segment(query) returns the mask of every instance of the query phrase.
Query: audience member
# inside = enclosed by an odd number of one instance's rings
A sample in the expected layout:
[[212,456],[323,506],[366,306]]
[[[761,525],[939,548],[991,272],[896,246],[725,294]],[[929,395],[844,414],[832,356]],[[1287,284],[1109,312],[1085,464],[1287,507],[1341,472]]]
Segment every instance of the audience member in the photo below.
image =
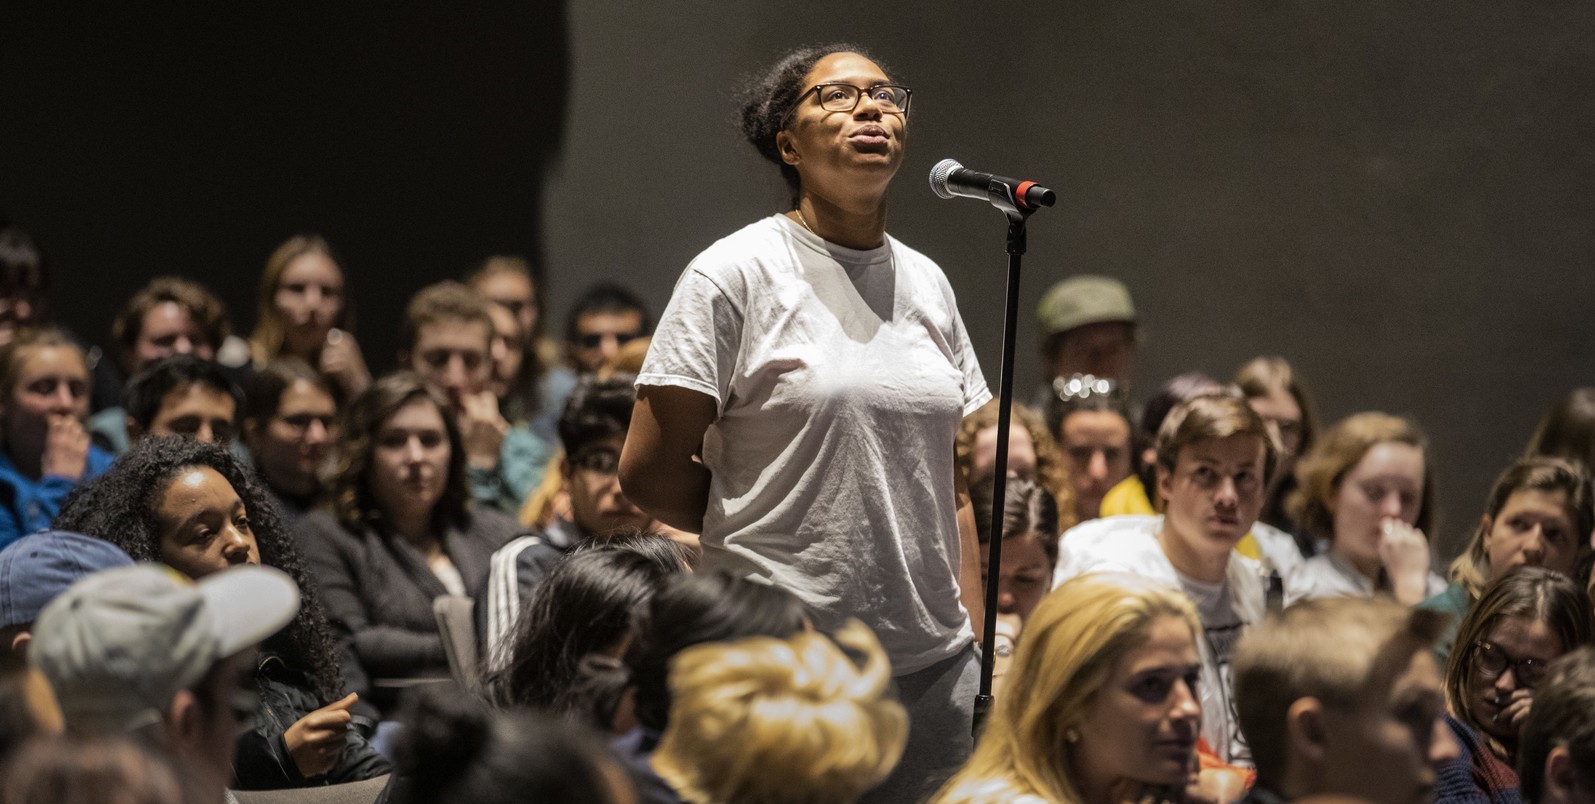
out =
[[43,253],[25,231],[10,225],[0,225],[0,348],[7,344],[21,331],[49,321],[49,273]]
[[[1031,481],[1017,478],[1008,480],[1001,512],[1003,535],[1000,570],[995,578],[999,590],[997,598],[999,614],[1013,617],[1022,624],[1051,587],[1058,556],[1059,508],[1050,493]],[[992,537],[991,525],[997,504],[993,497],[995,491],[992,478],[988,477],[970,488],[981,552],[982,579],[984,584],[992,583],[988,559]]]
[[[1049,426],[1067,460],[1073,500],[1072,512],[1075,522],[1083,522],[1114,513],[1136,513],[1147,515],[1156,513],[1150,502],[1135,510],[1104,511],[1104,501],[1109,492],[1132,478],[1136,450],[1124,395],[1113,381],[1088,375],[1072,375],[1054,380],[1046,408]],[[1144,487],[1138,487],[1141,500],[1146,498]]]
[[653,325],[650,314],[640,298],[623,286],[610,282],[602,282],[588,288],[572,305],[567,316],[566,351],[571,367],[579,374],[595,373],[624,346],[631,341],[652,334]]
[[1342,598],[1307,601],[1263,622],[1242,638],[1235,655],[1234,678],[1239,723],[1253,749],[1257,781],[1246,801],[1261,804],[1329,797],[1380,804],[1430,804],[1440,766],[1458,757],[1457,747],[1443,723],[1444,701],[1440,672],[1430,650],[1442,627],[1444,618],[1431,612],[1413,612],[1386,598]]
[[88,413],[90,378],[82,350],[57,329],[21,331],[0,349],[0,549],[23,536],[49,526],[67,495],[80,483],[106,471],[114,457],[92,444],[83,423]]
[[130,442],[125,427],[126,412],[115,406],[119,399],[111,394],[124,388],[126,379],[141,372],[155,361],[175,355],[190,355],[212,362],[231,333],[227,312],[222,302],[201,284],[175,277],[158,277],[134,294],[113,321],[111,334],[117,353],[117,366],[101,360],[95,368],[96,383],[105,389],[99,396],[104,400],[89,423],[91,432],[102,446],[115,453],[125,452]]
[[640,534],[633,538],[587,545],[562,561],[532,593],[505,642],[491,646],[496,668],[487,681],[491,696],[503,705],[538,709],[570,717],[602,730],[612,729],[617,700],[593,699],[578,692],[587,660],[598,659],[600,665],[617,666],[633,634],[633,620],[669,577],[687,568],[686,550],[663,536]]
[[493,325],[493,337],[490,353],[492,364],[490,386],[499,401],[500,409],[507,411],[511,392],[515,387],[526,353],[520,323],[509,310],[502,306],[489,303],[487,307]]
[[467,279],[467,283],[487,301],[509,313],[518,323],[522,341],[522,359],[504,397],[503,410],[508,419],[528,421],[534,433],[551,444],[557,437],[557,420],[576,379],[575,373],[562,364],[559,343],[544,336],[544,296],[530,264],[523,258],[511,256],[494,256],[486,259]]
[[1595,801],[1595,649],[1584,647],[1570,652],[1552,663],[1543,682],[1536,692],[1536,704],[1531,710],[1521,732],[1518,765],[1521,797],[1526,804],[1590,804]]
[[1137,316],[1128,288],[1118,279],[1095,275],[1077,275],[1054,284],[1044,295],[1037,310],[1042,334],[1042,358],[1048,381],[1084,373],[1111,380],[1119,387],[1127,389],[1131,381],[1138,348]]
[[[676,654],[690,646],[715,642],[727,642],[751,636],[789,637],[809,628],[808,611],[798,598],[786,590],[719,571],[702,574],[669,575],[637,619],[634,636],[625,654],[623,675],[632,695],[635,727],[613,743],[637,779],[643,800],[651,804],[674,804],[680,800],[676,792],[654,772],[651,759],[668,724],[672,706],[667,677]],[[623,699],[615,705],[623,709]]]
[[1285,510],[1285,501],[1296,488],[1294,468],[1297,457],[1310,450],[1315,441],[1318,425],[1311,401],[1291,365],[1283,358],[1275,356],[1261,356],[1247,362],[1237,373],[1234,381],[1251,406],[1264,418],[1280,447],[1281,463],[1270,488],[1261,518],[1265,523],[1298,537],[1301,529]]
[[260,477],[281,511],[290,521],[298,519],[320,500],[323,489],[322,477],[333,444],[338,438],[336,398],[324,377],[299,358],[283,357],[263,365],[249,378],[245,391],[241,433]]
[[263,270],[257,298],[257,325],[250,337],[250,352],[255,363],[260,366],[282,357],[295,357],[316,368],[326,379],[336,398],[343,403],[364,391],[373,381],[353,332],[353,307],[346,291],[341,262],[325,239],[319,236],[302,234],[289,238],[270,255]]
[[124,430],[131,444],[147,436],[188,436],[201,441],[226,444],[232,440],[242,402],[241,393],[216,363],[190,355],[176,355],[154,361],[128,381],[123,393]]
[[407,305],[404,343],[398,361],[444,392],[460,429],[471,494],[478,504],[512,516],[518,513],[530,490],[541,481],[551,447],[523,422],[510,423],[501,414],[491,386],[493,324],[488,304],[463,284],[449,281],[431,285],[417,293]]
[[81,578],[102,570],[131,565],[134,561],[121,549],[103,540],[70,531],[52,530],[33,534],[0,550],[0,654],[26,655],[33,624],[41,610],[52,600]]
[[1304,562],[1288,580],[1287,606],[1297,600],[1339,595],[1368,596],[1378,593],[1390,594],[1405,605],[1414,605],[1445,590],[1445,583],[1431,568],[1429,537],[1433,524],[1433,484],[1425,437],[1412,420],[1380,413],[1360,413],[1335,424],[1296,466],[1298,489],[1289,504],[1293,516],[1310,539],[1327,543],[1328,549]]
[[237,566],[264,565],[288,574],[302,592],[298,613],[287,628],[267,638],[252,668],[253,687],[261,698],[250,733],[241,738],[235,763],[237,789],[275,789],[364,780],[387,773],[388,767],[358,731],[349,728],[355,695],[345,695],[337,648],[310,575],[269,497],[244,462],[220,446],[182,437],[142,439],[85,493],[70,499],[59,520],[61,526],[105,539],[139,561],[161,562],[196,581]]
[[661,776],[693,804],[764,802],[768,804],[849,804],[892,771],[902,754],[909,726],[906,710],[891,695],[891,666],[878,641],[866,626],[854,619],[832,636],[806,631],[785,639],[752,636],[735,642],[698,645],[682,650],[671,665],[672,714],[653,761]]
[[1557,400],[1541,420],[1527,447],[1526,455],[1559,457],[1582,464],[1586,472],[1595,471],[1595,388],[1575,388]]
[[184,800],[192,804],[216,804],[224,800],[241,721],[240,681],[248,676],[254,646],[294,619],[300,594],[290,577],[266,567],[241,567],[207,576],[194,585],[161,567],[141,565],[102,571],[80,581],[54,600],[39,616],[29,657],[57,692],[68,731],[81,735],[130,733],[183,769]]
[[[1072,478],[1057,444],[1041,416],[1029,407],[1015,403],[1011,411],[1007,477],[1036,481],[1058,504],[1062,524],[1058,533],[1075,524],[1073,499],[1074,495],[1070,485]],[[994,400],[964,419],[958,431],[955,442],[955,463],[970,487],[994,477],[996,460],[998,403]]]
[[493,712],[449,682],[420,688],[406,702],[403,718],[408,725],[398,740],[396,762],[399,777],[393,786],[391,804],[518,804],[522,802],[582,802],[586,804],[634,804],[638,799],[630,781],[611,753],[584,729],[529,710]]
[[513,540],[493,555],[490,564],[484,617],[480,617],[485,645],[497,645],[515,622],[523,602],[567,553],[592,537],[618,529],[653,529],[655,522],[626,498],[615,475],[635,402],[634,375],[618,375],[604,381],[591,376],[581,380],[569,397],[558,427],[565,457],[558,468],[569,498],[570,516],[555,519],[548,528]]
[[9,765],[0,768],[0,803],[7,804],[172,804],[183,801],[183,788],[173,764],[147,747],[121,735],[61,735],[33,740],[23,748]]
[[[1101,516],[1133,515],[1151,515],[1161,512],[1161,500],[1156,499],[1156,439],[1162,422],[1176,406],[1197,396],[1227,392],[1226,387],[1208,375],[1198,372],[1190,372],[1175,377],[1164,383],[1155,395],[1144,404],[1132,438],[1132,474],[1111,488],[1102,500]],[[1063,391],[1074,391],[1074,396],[1086,396],[1088,391],[1094,390],[1111,395],[1119,388],[1116,384],[1104,388],[1098,383],[1087,382],[1082,376],[1080,386],[1068,381]]]
[[1488,585],[1461,625],[1445,673],[1447,723],[1459,743],[1461,756],[1440,768],[1435,800],[1440,803],[1489,801],[1498,804],[1520,801],[1515,767],[1520,732],[1535,701],[1534,689],[1543,682],[1549,662],[1566,653],[1591,643],[1590,602],[1582,588],[1564,576],[1543,568],[1525,567]]
[[59,705],[48,682],[36,669],[29,665],[23,655],[9,651],[0,651],[0,779],[6,779],[6,761],[20,747],[35,736],[59,733],[63,727]]
[[1165,515],[1111,517],[1081,524],[1063,536],[1056,578],[1059,583],[1089,572],[1112,571],[1140,575],[1182,591],[1197,605],[1208,650],[1202,651],[1202,735],[1218,758],[1228,763],[1247,764],[1250,755],[1233,722],[1229,671],[1233,648],[1245,627],[1262,619],[1267,602],[1258,564],[1233,549],[1256,520],[1276,459],[1274,443],[1262,419],[1236,395],[1218,394],[1197,397],[1176,407],[1163,422],[1156,441],[1157,489],[1164,501]]
[[395,704],[396,687],[377,682],[447,675],[447,657],[433,612],[433,599],[445,595],[478,597],[485,582],[489,556],[517,531],[516,523],[495,512],[472,507],[466,486],[465,449],[445,397],[413,372],[399,372],[380,379],[350,404],[342,419],[331,492],[332,508],[308,513],[295,525],[299,545],[315,575],[334,629],[352,641],[352,653],[346,656],[345,675],[354,691],[386,712]]
[[1592,548],[1587,535],[1595,529],[1595,514],[1590,478],[1576,465],[1557,458],[1533,457],[1517,460],[1500,475],[1489,497],[1486,510],[1465,549],[1450,565],[1450,587],[1419,605],[1452,615],[1448,631],[1436,645],[1437,653],[1444,662],[1449,655],[1460,621],[1490,583],[1523,566],[1540,566],[1580,580],[1577,570]]
[[1017,651],[1008,693],[998,697],[985,731],[969,761],[932,800],[936,804],[1043,804],[1054,802],[1113,804],[1125,801],[1179,801],[1196,765],[1196,752],[1205,708],[1198,691],[1202,673],[1198,645],[1201,623],[1190,602],[1177,591],[1144,579],[1110,574],[1095,574],[1067,581],[1047,596],[1035,610]]

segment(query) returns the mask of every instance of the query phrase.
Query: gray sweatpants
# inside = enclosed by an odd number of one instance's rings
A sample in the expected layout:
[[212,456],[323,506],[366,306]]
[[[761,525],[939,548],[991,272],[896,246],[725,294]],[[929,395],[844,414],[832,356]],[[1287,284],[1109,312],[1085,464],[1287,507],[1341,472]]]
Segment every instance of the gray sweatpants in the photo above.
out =
[[894,678],[900,701],[908,711],[910,723],[908,740],[901,762],[888,778],[861,799],[861,804],[919,804],[927,799],[964,764],[973,749],[971,726],[974,700],[979,688],[980,659],[972,643],[958,654],[923,670]]

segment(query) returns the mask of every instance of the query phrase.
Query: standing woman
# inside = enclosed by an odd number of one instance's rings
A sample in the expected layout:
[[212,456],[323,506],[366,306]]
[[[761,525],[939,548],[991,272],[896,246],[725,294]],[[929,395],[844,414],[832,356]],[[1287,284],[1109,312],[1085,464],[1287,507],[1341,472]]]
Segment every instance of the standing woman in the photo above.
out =
[[81,482],[103,473],[115,458],[92,444],[84,424],[89,408],[90,376],[82,349],[57,329],[23,330],[0,350],[0,548],[23,536],[48,526],[59,512],[68,494]]
[[259,286],[256,328],[250,338],[251,357],[259,366],[284,355],[298,358],[318,369],[335,389],[340,401],[346,401],[366,390],[372,379],[359,346],[352,334],[352,312],[345,294],[345,278],[339,261],[326,240],[316,235],[296,235],[279,246],[268,259]]
[[890,657],[912,726],[903,764],[870,800],[921,800],[955,769],[971,749],[970,717],[979,672],[970,617],[980,617],[978,549],[966,492],[955,479],[954,439],[962,419],[991,399],[945,276],[932,261],[886,234],[886,190],[902,162],[910,93],[855,46],[834,45],[791,51],[746,90],[741,113],[743,135],[782,172],[794,192],[793,209],[750,224],[700,253],[680,278],[638,379],[639,397],[619,470],[627,497],[671,527],[702,534],[704,571],[721,569],[788,588],[814,609],[817,627],[834,629],[853,616],[871,625]]

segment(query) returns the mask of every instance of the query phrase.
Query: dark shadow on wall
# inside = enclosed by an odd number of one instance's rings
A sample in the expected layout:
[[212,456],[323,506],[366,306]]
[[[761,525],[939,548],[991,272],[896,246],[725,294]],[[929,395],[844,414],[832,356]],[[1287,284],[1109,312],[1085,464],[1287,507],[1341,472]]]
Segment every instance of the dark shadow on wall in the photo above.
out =
[[386,4],[284,3],[154,5],[15,3],[0,11],[0,74],[4,74],[4,124],[0,126],[0,207],[47,249],[54,272],[58,318],[90,339],[103,341],[117,306],[150,277],[167,272],[201,280],[224,298],[242,335],[253,325],[256,281],[267,256],[278,243],[299,231],[322,232],[343,254],[359,313],[358,336],[375,371],[390,367],[402,304],[420,285],[458,275],[490,251],[528,254],[540,266],[543,179],[560,152],[570,86],[568,26],[563,0],[527,3],[451,4],[404,1]]

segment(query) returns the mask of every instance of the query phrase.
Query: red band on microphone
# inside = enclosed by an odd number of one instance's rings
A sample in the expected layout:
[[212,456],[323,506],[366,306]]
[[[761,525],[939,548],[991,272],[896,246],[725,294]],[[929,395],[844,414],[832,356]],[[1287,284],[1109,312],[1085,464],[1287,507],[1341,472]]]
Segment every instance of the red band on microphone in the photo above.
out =
[[1029,206],[1026,200],[1026,194],[1031,187],[1037,184],[1033,181],[1022,181],[1015,190],[1016,201],[1022,207],[1027,207]]

